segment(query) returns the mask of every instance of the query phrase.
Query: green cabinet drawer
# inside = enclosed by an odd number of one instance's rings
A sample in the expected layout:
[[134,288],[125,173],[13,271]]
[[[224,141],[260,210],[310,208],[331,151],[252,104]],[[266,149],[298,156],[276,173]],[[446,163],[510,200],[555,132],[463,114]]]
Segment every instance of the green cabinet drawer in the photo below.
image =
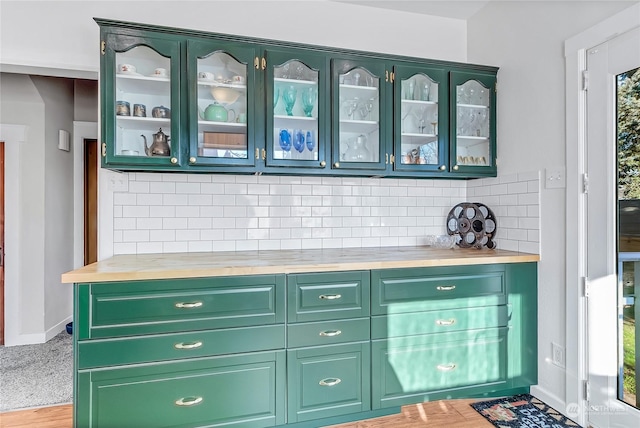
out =
[[175,333],[89,340],[79,341],[77,346],[78,350],[78,368],[83,369],[87,368],[171,360],[256,351],[283,349],[285,345],[285,326],[281,324],[238,328],[195,331],[183,333]]
[[288,323],[325,320],[331,319],[364,317],[369,315],[370,289],[370,271],[350,271],[346,272],[316,273],[312,274],[293,274],[287,276],[288,310]]
[[287,351],[288,393],[288,422],[290,423],[365,411],[370,410],[370,383],[369,370],[370,364],[369,343],[359,343],[307,348]]
[[222,357],[103,370],[88,370],[78,372],[76,382],[74,427],[102,428],[125,427],[150,428],[173,427],[267,427],[285,423],[285,351],[278,351]]
[[370,337],[370,322],[369,318],[359,318],[361,319],[338,320],[293,324],[287,326],[287,347],[292,348],[309,346],[326,345],[349,342],[362,341],[368,341]]
[[479,265],[472,266],[437,268],[401,269],[377,270],[371,273],[372,282],[371,311],[372,315],[381,315],[389,313],[411,312],[477,306],[485,306],[502,305],[506,303],[506,285],[504,265]]
[[435,311],[402,313],[378,316],[372,316],[371,321],[371,339],[381,339],[392,337],[471,330],[507,326],[508,320],[508,311],[506,305],[496,306],[474,307],[459,309],[446,309]]
[[372,405],[373,409],[425,401],[444,396],[432,393],[446,391],[446,396],[456,398],[467,396],[475,392],[505,389],[507,382],[507,346],[506,342],[507,328],[500,328],[456,333],[448,333],[406,337],[372,341],[372,378],[374,382],[372,390]]
[[248,326],[284,322],[284,275],[262,275],[246,277],[225,277],[85,284],[78,285],[77,295],[80,317],[89,321],[77,323],[82,327],[78,332],[80,339],[185,331],[190,330]]

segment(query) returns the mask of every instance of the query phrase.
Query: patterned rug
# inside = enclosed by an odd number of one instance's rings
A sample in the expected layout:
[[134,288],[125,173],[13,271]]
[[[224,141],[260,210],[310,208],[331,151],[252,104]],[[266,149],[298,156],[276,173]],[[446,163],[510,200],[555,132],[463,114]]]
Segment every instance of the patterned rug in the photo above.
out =
[[581,426],[538,399],[528,394],[521,394],[494,400],[472,403],[471,406],[497,428],[543,427],[556,428],[564,428],[566,427],[577,428]]

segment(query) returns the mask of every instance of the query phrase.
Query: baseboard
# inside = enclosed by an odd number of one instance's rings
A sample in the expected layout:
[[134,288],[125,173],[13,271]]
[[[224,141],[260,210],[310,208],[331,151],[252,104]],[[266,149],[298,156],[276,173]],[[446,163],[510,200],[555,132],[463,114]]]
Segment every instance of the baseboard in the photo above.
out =
[[66,329],[66,324],[72,320],[72,316],[70,316],[44,332],[27,334],[20,334],[13,336],[6,335],[5,340],[5,347],[15,346],[37,344],[45,343],[57,335],[57,334]]
[[48,341],[54,337],[59,333],[64,330],[66,330],[66,324],[67,324],[72,321],[72,316],[70,316],[65,319],[59,323],[47,330],[45,334],[45,341]]
[[570,417],[566,414],[567,412],[567,406],[564,400],[560,399],[559,397],[538,385],[535,385],[530,388],[531,394],[564,415],[565,416]]

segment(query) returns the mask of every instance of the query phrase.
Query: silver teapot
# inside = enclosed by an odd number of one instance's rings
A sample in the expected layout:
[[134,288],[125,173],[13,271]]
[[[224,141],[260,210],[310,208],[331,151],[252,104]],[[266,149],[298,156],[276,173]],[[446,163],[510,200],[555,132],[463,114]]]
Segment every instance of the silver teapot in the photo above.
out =
[[140,135],[143,137],[144,141],[145,152],[147,156],[170,156],[171,149],[169,143],[170,137],[163,133],[161,127],[158,133],[153,134],[153,141],[150,147],[147,146],[147,140],[145,135]]

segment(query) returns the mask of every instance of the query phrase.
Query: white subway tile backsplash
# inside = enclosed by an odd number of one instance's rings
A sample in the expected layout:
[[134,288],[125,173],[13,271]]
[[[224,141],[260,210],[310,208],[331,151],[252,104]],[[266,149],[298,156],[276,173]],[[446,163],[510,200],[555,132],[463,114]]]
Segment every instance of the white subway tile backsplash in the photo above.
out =
[[127,173],[128,186],[114,192],[113,202],[114,222],[114,254],[162,252],[224,251],[413,245],[425,245],[424,235],[446,233],[445,218],[455,204],[466,201],[484,203],[492,209],[497,218],[498,230],[496,238],[498,248],[539,252],[539,196],[540,188],[539,171],[490,178],[465,181],[452,180],[383,179],[354,177],[242,176],[231,175]]

